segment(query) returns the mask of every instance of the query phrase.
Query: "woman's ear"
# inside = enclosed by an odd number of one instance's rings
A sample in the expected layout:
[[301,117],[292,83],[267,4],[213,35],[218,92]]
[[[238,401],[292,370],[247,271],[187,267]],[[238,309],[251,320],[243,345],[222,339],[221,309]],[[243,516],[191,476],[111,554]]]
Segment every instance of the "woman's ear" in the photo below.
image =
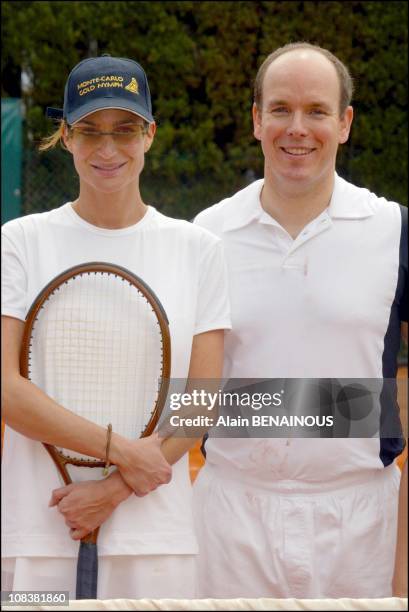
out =
[[149,126],[144,138],[144,153],[148,152],[153,142],[156,131],[156,123],[150,123]]
[[66,123],[64,125],[61,137],[65,147],[68,151],[72,153],[72,145],[71,138],[69,133],[69,129]]

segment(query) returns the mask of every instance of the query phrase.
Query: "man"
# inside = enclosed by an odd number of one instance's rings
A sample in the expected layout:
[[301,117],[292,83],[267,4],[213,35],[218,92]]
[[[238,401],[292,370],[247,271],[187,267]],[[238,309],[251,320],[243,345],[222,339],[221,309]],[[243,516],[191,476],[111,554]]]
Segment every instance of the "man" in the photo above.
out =
[[[224,376],[228,378],[395,378],[401,326],[407,301],[406,209],[342,180],[335,172],[337,148],[348,140],[353,117],[351,77],[346,67],[329,51],[306,43],[294,43],[274,51],[263,63],[256,78],[253,110],[254,136],[260,141],[264,157],[264,178],[199,214],[195,221],[223,238],[229,270],[233,331],[226,336]],[[211,435],[205,444],[206,463],[195,484],[195,514],[201,552],[199,566],[202,597],[276,597],[321,598],[390,596],[396,537],[397,504],[400,473],[393,460],[403,450],[402,438],[268,439],[222,439]]]

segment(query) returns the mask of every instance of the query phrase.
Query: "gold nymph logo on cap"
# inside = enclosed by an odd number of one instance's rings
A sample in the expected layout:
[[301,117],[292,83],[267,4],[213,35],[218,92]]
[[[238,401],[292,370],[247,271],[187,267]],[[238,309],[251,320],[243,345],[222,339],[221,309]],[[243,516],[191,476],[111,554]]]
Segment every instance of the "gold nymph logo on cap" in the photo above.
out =
[[139,93],[138,88],[139,90],[138,83],[134,77],[130,80],[132,81],[126,86],[125,85],[125,89],[133,93],[137,94]]
[[106,88],[123,88],[123,83],[124,79],[122,76],[114,75],[102,75],[97,77],[93,77],[89,79],[77,84],[77,91],[80,96],[86,95],[97,89]]

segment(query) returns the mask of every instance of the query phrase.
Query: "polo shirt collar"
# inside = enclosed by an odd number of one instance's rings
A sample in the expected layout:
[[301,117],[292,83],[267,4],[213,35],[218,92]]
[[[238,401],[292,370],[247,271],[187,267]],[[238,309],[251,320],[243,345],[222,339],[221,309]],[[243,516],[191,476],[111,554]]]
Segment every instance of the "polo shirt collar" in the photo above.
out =
[[255,181],[248,186],[237,193],[231,199],[231,206],[224,220],[223,229],[227,231],[238,229],[247,225],[258,218],[263,210],[261,206],[260,194],[264,184],[264,179],[260,179]]
[[333,192],[328,209],[328,213],[331,218],[350,219],[350,220],[368,218],[376,213],[371,203],[371,193],[366,189],[360,188],[346,181],[337,174],[335,174],[335,180]]
[[[359,188],[345,180],[335,173],[334,190],[328,207],[326,210],[329,217],[343,219],[360,219],[372,216],[374,212],[370,202],[370,193],[368,190]],[[225,231],[235,230],[245,226],[256,220],[263,222],[267,222],[267,215],[273,225],[275,220],[269,216],[263,209],[261,205],[260,195],[264,183],[264,179],[260,179],[255,181],[245,188],[234,195],[231,199],[232,206],[227,217],[225,217],[223,227]]]

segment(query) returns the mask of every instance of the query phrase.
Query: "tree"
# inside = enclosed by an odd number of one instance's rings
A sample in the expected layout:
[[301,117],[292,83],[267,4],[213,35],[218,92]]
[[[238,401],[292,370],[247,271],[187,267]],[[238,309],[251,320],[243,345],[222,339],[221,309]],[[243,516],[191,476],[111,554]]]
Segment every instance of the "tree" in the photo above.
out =
[[155,142],[148,156],[142,182],[142,191],[145,199],[171,215],[192,218],[198,211],[232,193],[255,177],[262,175],[263,161],[259,146],[252,134],[251,112],[253,83],[259,65],[272,50],[289,42],[304,40],[327,47],[347,64],[355,80],[355,118],[349,143],[339,153],[339,174],[391,199],[407,203],[407,136],[406,132],[407,76],[407,2],[262,2],[188,2],[58,2],[36,2],[3,2],[3,96],[15,95],[17,75],[22,71],[30,77],[30,87],[23,94],[26,110],[26,132],[35,142],[51,128],[44,115],[45,106],[62,106],[65,79],[74,65],[86,57],[105,53],[134,58],[144,66],[148,75],[158,129]]

